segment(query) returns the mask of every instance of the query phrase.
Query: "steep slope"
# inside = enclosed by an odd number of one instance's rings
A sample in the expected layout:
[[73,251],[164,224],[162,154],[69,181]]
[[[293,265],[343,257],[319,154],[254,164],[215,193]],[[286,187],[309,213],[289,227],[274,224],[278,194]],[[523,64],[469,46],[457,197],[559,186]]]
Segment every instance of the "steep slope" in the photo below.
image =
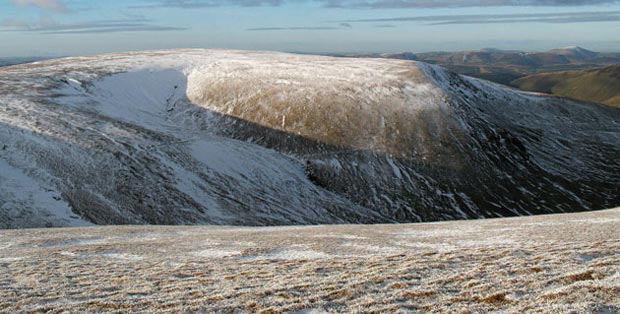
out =
[[[90,224],[232,224],[255,225],[335,223],[404,222],[486,217],[600,209],[620,204],[620,160],[620,110],[520,92],[489,83],[449,73],[438,67],[397,60],[331,58],[274,53],[215,50],[176,50],[118,54],[54,60],[0,69],[0,134],[2,167],[12,170],[0,172],[0,224],[4,227]],[[32,197],[15,192],[29,185]]]
[[620,65],[616,65],[607,67],[580,71],[571,71],[551,73],[546,73],[529,76],[516,80],[512,84],[524,90],[548,93],[560,96],[582,100],[602,103],[614,106],[620,106]]

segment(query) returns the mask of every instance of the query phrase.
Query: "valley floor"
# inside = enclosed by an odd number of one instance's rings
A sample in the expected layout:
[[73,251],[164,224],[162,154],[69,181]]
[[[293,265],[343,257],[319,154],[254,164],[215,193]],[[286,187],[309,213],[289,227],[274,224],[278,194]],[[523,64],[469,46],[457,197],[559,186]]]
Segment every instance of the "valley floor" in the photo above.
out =
[[34,312],[115,313],[132,312],[277,313],[281,312],[300,313],[347,312],[353,313],[428,312],[483,313],[491,311],[502,313],[620,313],[620,209],[593,212],[517,218],[400,225],[280,227],[255,228],[225,227],[155,227],[149,226],[97,227],[0,231],[0,313]]

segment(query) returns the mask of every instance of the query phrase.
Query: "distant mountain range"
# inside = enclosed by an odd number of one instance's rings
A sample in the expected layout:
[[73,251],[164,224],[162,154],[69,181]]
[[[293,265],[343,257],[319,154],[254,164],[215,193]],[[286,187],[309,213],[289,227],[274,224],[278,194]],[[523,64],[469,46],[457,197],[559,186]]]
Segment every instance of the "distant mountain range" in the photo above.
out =
[[620,65],[615,65],[606,67],[577,71],[568,71],[538,74],[516,80],[511,84],[523,90],[547,93],[570,98],[581,100],[597,102],[620,107]]
[[27,63],[39,61],[48,59],[50,58],[42,57],[12,57],[8,58],[0,58],[0,67],[5,66],[17,65]]
[[538,73],[588,69],[620,63],[620,53],[607,53],[591,51],[580,47],[566,47],[543,52],[530,52],[510,50],[503,50],[490,48],[478,50],[454,52],[439,52],[417,53],[408,52],[387,54],[345,55],[349,57],[376,57],[413,60],[440,65],[452,71],[457,73],[488,80],[507,85],[520,78]]

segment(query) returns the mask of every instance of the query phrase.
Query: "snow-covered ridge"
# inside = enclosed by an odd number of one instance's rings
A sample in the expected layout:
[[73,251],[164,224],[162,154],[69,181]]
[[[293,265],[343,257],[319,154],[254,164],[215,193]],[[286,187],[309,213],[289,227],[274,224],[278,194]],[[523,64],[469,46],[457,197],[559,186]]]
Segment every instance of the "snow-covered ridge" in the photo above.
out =
[[[411,221],[515,215],[604,208],[620,204],[617,188],[619,181],[620,111],[551,97],[542,97],[449,73],[435,66],[395,60],[334,58],[280,53],[196,49],[140,52],[52,60],[1,69],[0,74],[0,165],[10,170],[0,172],[0,227],[62,226],[91,223],[104,224],[144,223],[159,224],[243,224],[252,225]],[[44,191],[31,197],[14,192],[26,183]]]

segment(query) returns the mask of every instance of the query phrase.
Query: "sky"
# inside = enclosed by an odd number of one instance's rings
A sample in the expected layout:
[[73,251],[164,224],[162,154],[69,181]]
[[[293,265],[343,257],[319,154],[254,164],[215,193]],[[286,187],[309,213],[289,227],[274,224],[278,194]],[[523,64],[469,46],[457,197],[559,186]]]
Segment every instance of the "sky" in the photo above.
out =
[[105,1],[85,0],[0,0],[0,57],[53,56],[65,56],[136,50],[180,48],[222,48],[317,53],[358,53],[448,51],[493,48],[539,51],[568,46],[579,46],[598,51],[620,51],[620,0],[353,0],[109,0]]

